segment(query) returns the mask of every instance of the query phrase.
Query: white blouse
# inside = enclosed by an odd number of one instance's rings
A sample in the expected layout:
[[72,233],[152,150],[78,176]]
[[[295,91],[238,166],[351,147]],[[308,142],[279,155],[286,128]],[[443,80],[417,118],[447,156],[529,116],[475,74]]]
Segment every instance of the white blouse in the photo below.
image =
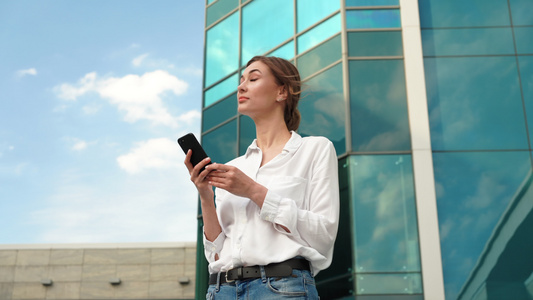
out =
[[[250,177],[268,189],[262,209],[249,199],[237,196],[217,187],[215,191],[217,213],[222,231],[212,243],[204,237],[205,254],[209,264],[209,272],[213,274],[241,266],[263,265],[283,261],[298,256],[304,257],[311,263],[313,275],[328,267],[331,263],[339,219],[339,204],[338,167],[337,157],[333,144],[324,137],[303,137],[292,131],[292,136],[280,154],[261,167],[262,153],[255,140],[249,147],[246,154],[227,163],[238,168]],[[280,225],[285,226],[291,232],[286,232]],[[220,259],[215,260],[216,253]]]

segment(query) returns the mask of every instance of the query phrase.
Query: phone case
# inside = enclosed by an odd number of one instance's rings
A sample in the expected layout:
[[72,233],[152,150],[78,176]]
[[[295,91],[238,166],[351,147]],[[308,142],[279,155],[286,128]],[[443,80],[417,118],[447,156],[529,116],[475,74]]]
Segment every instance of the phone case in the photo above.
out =
[[[186,155],[189,149],[193,150],[192,151],[191,162],[194,166],[207,157],[207,155],[202,147],[196,138],[192,133],[189,133],[176,140]],[[205,170],[203,168],[201,171]]]

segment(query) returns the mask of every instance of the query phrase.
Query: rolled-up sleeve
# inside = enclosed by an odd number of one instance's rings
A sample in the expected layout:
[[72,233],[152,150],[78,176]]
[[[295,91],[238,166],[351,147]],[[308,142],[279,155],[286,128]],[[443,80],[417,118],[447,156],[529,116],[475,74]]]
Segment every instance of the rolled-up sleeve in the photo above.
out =
[[[319,252],[325,259],[320,265],[321,269],[328,266],[331,262],[333,251],[334,242],[337,234],[339,218],[339,201],[338,164],[335,149],[329,140],[324,149],[319,149],[311,162],[314,166],[311,178],[307,178],[309,193],[304,205],[299,206],[295,200],[268,190],[260,214],[262,219],[273,223],[277,231],[302,241]],[[287,228],[288,232],[280,226]]]
[[216,261],[216,255],[219,254],[222,249],[224,243],[225,237],[224,233],[222,231],[213,242],[209,241],[206,237],[204,232],[203,237],[204,251],[206,259],[210,263]]

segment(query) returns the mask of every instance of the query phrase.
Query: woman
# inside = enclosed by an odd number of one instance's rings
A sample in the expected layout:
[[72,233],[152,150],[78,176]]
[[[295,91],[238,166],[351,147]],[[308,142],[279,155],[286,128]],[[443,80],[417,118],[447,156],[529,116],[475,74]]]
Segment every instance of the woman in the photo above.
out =
[[[234,299],[238,296],[253,299],[279,299],[285,296],[298,299],[318,299],[314,278],[317,273],[330,265],[338,226],[339,202],[337,159],[334,147],[330,141],[322,137],[301,137],[296,132],[300,119],[297,106],[300,95],[300,79],[298,71],[290,62],[280,58],[259,56],[251,59],[241,77],[238,89],[238,112],[252,118],[256,126],[256,139],[249,147],[246,154],[225,164],[214,163],[209,165],[210,159],[206,159],[194,167],[190,164],[191,150],[187,153],[185,163],[199,192],[204,224],[204,240],[205,254],[209,263],[210,284],[207,299]],[[215,187],[216,197],[211,187]]]

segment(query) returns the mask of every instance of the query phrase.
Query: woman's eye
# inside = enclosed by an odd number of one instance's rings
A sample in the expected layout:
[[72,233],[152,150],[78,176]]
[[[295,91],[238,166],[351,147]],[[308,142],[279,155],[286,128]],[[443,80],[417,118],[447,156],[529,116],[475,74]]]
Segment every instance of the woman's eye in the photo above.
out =
[[255,77],[254,79],[250,79],[251,82],[253,82],[257,80]]

